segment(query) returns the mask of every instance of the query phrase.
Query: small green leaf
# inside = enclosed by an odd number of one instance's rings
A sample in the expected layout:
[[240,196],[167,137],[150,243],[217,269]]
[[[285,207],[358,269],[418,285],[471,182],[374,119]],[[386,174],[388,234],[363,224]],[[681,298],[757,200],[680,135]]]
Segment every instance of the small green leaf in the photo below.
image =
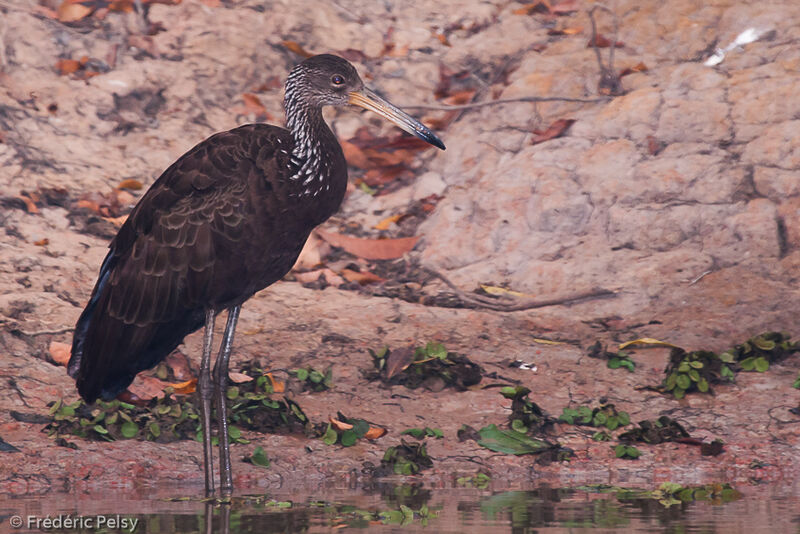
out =
[[766,372],[769,368],[770,365],[768,360],[763,357],[758,357],[755,361],[754,366],[756,370],[761,373]]
[[235,400],[239,395],[239,388],[236,386],[232,386],[227,389],[226,396],[229,400]]
[[700,380],[700,376],[698,371],[695,369],[690,369],[688,373],[688,375],[691,379],[692,381],[697,382]]
[[403,435],[409,435],[417,439],[422,439],[425,435],[425,430],[420,428],[413,428],[405,430],[400,434]]
[[337,432],[332,427],[329,423],[328,426],[322,438],[323,442],[328,445],[332,445],[336,443],[338,436]]
[[352,431],[355,433],[357,438],[361,438],[368,432],[370,427],[368,423],[361,419],[355,419],[351,421],[353,425]]
[[160,436],[161,432],[160,426],[157,422],[153,421],[148,425],[148,429],[150,433],[154,438],[158,438]]
[[619,411],[621,412],[618,412],[618,417],[620,425],[621,426],[625,426],[629,424],[630,422],[630,417],[628,413],[623,411]]
[[514,419],[511,424],[511,428],[517,432],[524,433],[522,434],[527,433],[528,429],[527,427],[522,420],[518,419]]
[[324,379],[324,375],[320,372],[316,370],[312,370],[309,374],[308,379],[313,383],[317,384],[321,383]]
[[255,448],[253,454],[249,458],[250,462],[254,465],[266,468],[270,467],[270,461],[267,456],[264,450],[261,446]]
[[709,384],[705,378],[702,378],[697,384],[697,386],[699,391],[704,393],[708,391],[709,389]]
[[611,369],[615,369],[619,368],[622,364],[622,360],[620,358],[616,357],[612,357],[612,358],[608,360],[607,367]]
[[691,384],[691,381],[689,376],[685,374],[679,374],[676,380],[676,387],[684,390],[688,390]]
[[676,385],[677,381],[677,373],[672,372],[667,378],[665,382],[665,390],[670,391],[674,389]]
[[357,442],[358,438],[357,434],[351,429],[349,429],[344,431],[341,435],[341,440],[340,438],[341,443],[344,447],[348,447],[352,446]]
[[697,369],[701,369],[705,366],[704,365],[701,361],[694,360],[696,361],[690,361],[689,364],[692,368]]
[[99,425],[94,425],[93,429],[98,433],[103,435],[108,434],[108,430],[101,425],[97,424]]
[[679,364],[677,371],[680,373],[686,373],[689,371],[690,367],[689,363],[685,360]]
[[138,434],[139,428],[133,421],[127,421],[121,425],[120,430],[121,435],[125,438],[130,439],[134,437]]
[[294,372],[298,380],[302,381],[306,381],[309,376],[309,371],[303,368],[299,368],[294,371]]
[[673,390],[673,394],[676,399],[682,399],[685,395],[685,390],[681,388],[677,387]]

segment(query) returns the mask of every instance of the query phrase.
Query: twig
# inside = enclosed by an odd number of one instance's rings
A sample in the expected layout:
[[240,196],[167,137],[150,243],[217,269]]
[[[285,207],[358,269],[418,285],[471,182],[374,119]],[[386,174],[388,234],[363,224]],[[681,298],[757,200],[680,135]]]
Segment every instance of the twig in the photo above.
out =
[[41,335],[56,335],[74,331],[74,327],[63,327],[58,329],[48,330],[42,330],[30,332],[26,331],[16,328],[12,328],[11,330],[19,333],[29,337],[33,337]]
[[517,311],[567,304],[583,300],[613,296],[617,295],[614,291],[600,288],[563,297],[542,300],[532,299],[520,299],[505,297],[497,298],[489,297],[468,293],[460,289],[441,273],[426,267],[420,267],[423,271],[440,280],[456,293],[456,296],[464,302],[471,304],[477,307],[506,312]]
[[555,101],[585,103],[592,103],[601,102],[607,100],[606,98],[584,99],[579,98],[557,97],[543,97],[527,96],[525,97],[499,99],[490,101],[476,102],[459,105],[403,105],[402,108],[407,109],[430,110],[452,111],[457,110],[471,109],[480,107],[520,102],[548,102]]

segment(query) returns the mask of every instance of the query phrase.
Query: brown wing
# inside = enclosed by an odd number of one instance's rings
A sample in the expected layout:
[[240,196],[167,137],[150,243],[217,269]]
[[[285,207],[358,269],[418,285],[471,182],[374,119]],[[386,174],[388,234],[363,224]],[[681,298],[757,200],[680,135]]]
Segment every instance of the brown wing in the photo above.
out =
[[275,205],[280,203],[280,192],[274,192],[277,169],[285,163],[275,141],[279,137],[290,143],[289,133],[284,130],[264,125],[251,125],[214,136],[199,144],[165,171],[141,200],[112,242],[90,301],[77,323],[69,372],[76,378],[79,391],[88,402],[98,397],[112,398],[125,388],[139,371],[152,367],[173,350],[185,336],[203,325],[206,307],[219,310],[245,300],[259,288],[261,274],[253,265],[253,253],[270,254],[275,245],[268,239],[253,243],[260,235],[271,236],[270,228],[262,227],[275,222]]

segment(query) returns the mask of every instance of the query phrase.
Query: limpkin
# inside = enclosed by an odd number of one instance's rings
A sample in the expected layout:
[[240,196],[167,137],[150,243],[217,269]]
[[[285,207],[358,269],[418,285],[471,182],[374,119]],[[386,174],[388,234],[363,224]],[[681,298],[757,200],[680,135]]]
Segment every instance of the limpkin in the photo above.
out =
[[[187,335],[205,326],[198,384],[201,407],[206,494],[214,495],[211,431],[211,401],[215,402],[218,424],[221,493],[229,496],[233,490],[225,397],[233,336],[242,304],[255,293],[279,280],[292,268],[312,229],[330,217],[340,206],[347,186],[347,165],[340,145],[322,117],[322,107],[352,104],[376,112],[408,132],[443,150],[445,146],[429,129],[364,86],[353,65],[334,55],[318,55],[304,60],[290,72],[285,90],[286,129],[266,124],[250,124],[211,136],[182,156],[161,175],[139,201],[111,243],[92,294],[76,325],[68,371],[76,381],[78,392],[89,404],[99,398],[110,401],[124,391],[139,372],[153,367],[175,349]],[[211,379],[210,364],[215,316],[226,308],[229,314]]]

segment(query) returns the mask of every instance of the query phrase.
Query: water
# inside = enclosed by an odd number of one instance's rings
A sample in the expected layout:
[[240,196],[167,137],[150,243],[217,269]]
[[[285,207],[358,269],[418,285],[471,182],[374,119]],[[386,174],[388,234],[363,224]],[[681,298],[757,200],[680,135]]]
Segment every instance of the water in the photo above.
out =
[[[529,491],[493,491],[486,489],[430,490],[415,486],[387,486],[379,486],[368,493],[342,490],[323,496],[308,495],[301,498],[278,494],[238,497],[228,506],[212,504],[189,498],[149,498],[143,495],[127,500],[88,494],[46,495],[38,498],[25,497],[0,501],[0,532],[29,532],[33,531],[95,533],[179,534],[217,532],[235,534],[303,533],[355,531],[458,533],[575,533],[579,532],[738,533],[800,533],[800,493],[796,489],[746,488],[742,494],[727,492],[724,500],[718,495],[711,500],[686,502],[671,505],[663,495],[617,488],[584,487],[577,489],[540,488]],[[13,528],[20,517],[23,528]]]

